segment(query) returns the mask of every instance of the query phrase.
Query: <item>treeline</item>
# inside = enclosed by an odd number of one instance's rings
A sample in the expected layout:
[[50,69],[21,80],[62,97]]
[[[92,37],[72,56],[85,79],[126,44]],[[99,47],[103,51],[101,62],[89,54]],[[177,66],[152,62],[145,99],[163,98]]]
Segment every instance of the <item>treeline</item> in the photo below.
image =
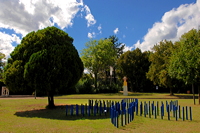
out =
[[[125,44],[120,42],[116,36],[110,36],[110,37],[98,40],[91,40],[86,43],[86,48],[84,49],[78,54],[73,44],[73,38],[69,36],[63,31],[55,27],[50,27],[34,32],[29,33],[15,49],[11,54],[6,66],[3,61],[6,58],[4,54],[0,53],[0,78],[10,90],[10,94],[29,94],[37,90],[37,94],[44,95],[51,91],[51,95],[58,94],[83,93],[114,93],[123,90],[123,78],[125,75],[128,79],[128,90],[134,92],[170,92],[171,96],[175,92],[186,93],[189,89],[191,93],[193,87],[195,92],[196,93],[200,91],[196,86],[199,86],[200,78],[200,30],[193,29],[182,35],[178,41],[174,42],[168,40],[164,40],[154,45],[151,51],[142,51],[138,48],[131,51],[124,52]],[[85,73],[82,73],[84,65]],[[156,88],[158,85],[158,91]]]
[[[128,79],[128,83],[129,91],[138,92],[164,92],[168,91],[172,96],[174,92],[179,93],[186,93],[189,89],[191,93],[192,86],[196,88],[199,84],[200,68],[200,30],[193,29],[188,32],[182,35],[178,41],[173,42],[169,40],[164,40],[154,45],[151,51],[145,51],[143,52],[138,48],[132,51],[123,52],[125,45],[122,43],[118,42],[118,38],[115,36],[111,36],[108,38],[97,40],[92,40],[86,43],[86,48],[82,50],[80,54],[83,62],[85,70],[88,71],[84,75],[80,80],[76,86],[76,93],[94,93],[117,92],[122,90],[123,77],[126,76]],[[160,86],[158,90],[156,90],[156,86]],[[198,89],[195,89],[196,94]]]

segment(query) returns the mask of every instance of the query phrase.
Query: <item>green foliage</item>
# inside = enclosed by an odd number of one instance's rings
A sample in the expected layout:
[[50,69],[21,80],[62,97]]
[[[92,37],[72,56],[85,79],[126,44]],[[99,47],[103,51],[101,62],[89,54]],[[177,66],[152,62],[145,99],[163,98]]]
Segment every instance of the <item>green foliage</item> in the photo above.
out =
[[100,84],[98,88],[97,89],[96,93],[117,93],[122,90],[122,85],[117,84],[113,83],[111,84]]
[[176,79],[172,78],[171,77],[168,72],[169,63],[171,55],[173,50],[176,49],[176,45],[175,45],[170,41],[168,41],[164,40],[166,41],[161,41],[160,43],[156,45],[152,48],[153,52],[150,56],[149,59],[149,60],[151,63],[148,73],[146,74],[147,78],[151,80],[156,85],[158,85],[166,88],[170,88],[171,94],[172,95],[173,95],[172,90],[172,88],[174,88],[178,82]]
[[182,35],[179,42],[176,43],[180,46],[179,47],[177,50],[174,50],[170,61],[169,72],[170,76],[182,80],[187,84],[191,84],[199,82],[200,70],[200,30],[191,29],[189,32]]
[[[124,52],[125,44],[120,42],[119,41],[118,37],[117,37],[114,35],[110,36],[109,37],[109,38],[113,44],[113,49],[115,50],[116,54],[116,58],[119,59],[120,57]],[[118,75],[116,74],[117,72],[117,68],[118,70],[117,65],[117,59],[116,62],[113,62],[115,63],[110,66],[113,68],[112,76],[110,74],[108,69],[103,71],[103,73],[102,73],[105,78],[104,77],[105,81],[108,80],[109,80],[109,75],[111,80],[112,77],[113,75],[113,81],[116,85],[117,83],[117,79]]]
[[[115,73],[116,67],[116,61],[123,52],[124,46],[124,44],[118,42],[118,38],[115,36],[111,36],[107,39],[108,38],[97,40],[92,40],[86,43],[86,48],[82,50],[81,54],[81,58],[84,64],[84,67],[88,70],[91,75],[93,75],[94,79],[95,93],[99,92],[99,87],[100,89],[102,85],[104,89],[104,86],[109,86],[110,89],[111,87],[110,88],[111,80],[112,78],[115,85],[117,80]],[[113,68],[113,77],[111,77],[109,73],[110,71],[110,66],[114,67]]]
[[125,76],[128,78],[128,82],[130,83],[132,91],[138,91],[145,88],[148,83],[149,86],[149,82],[150,81],[146,80],[146,73],[148,70],[150,64],[148,60],[149,54],[149,52],[143,52],[143,54],[139,48],[138,48],[132,51],[128,51],[121,55],[121,56],[118,60],[117,64],[119,68],[119,72],[121,79]]
[[169,63],[169,59],[171,55],[173,44],[171,41],[168,41],[164,40],[166,41],[161,41],[160,43],[156,45],[152,48],[153,52],[153,53],[150,54],[149,60],[151,63],[149,70],[147,74],[147,78],[148,78],[156,85],[160,85],[166,87],[168,86],[168,81],[169,83],[171,79],[168,74],[167,69]]
[[80,94],[91,94],[95,93],[95,90],[93,86],[92,87],[93,83],[93,80],[89,74],[83,74],[83,76],[82,77],[76,85],[75,88],[76,88],[76,92]]
[[5,62],[3,61],[5,58],[5,54],[4,54],[0,52],[0,82],[2,80],[3,76],[3,67],[5,66]]
[[97,74],[102,70],[104,70],[108,68],[115,63],[116,59],[116,52],[113,48],[113,44],[110,39],[103,39],[105,40],[99,39],[101,40],[92,40],[86,43],[86,48],[82,50],[81,54],[81,58],[84,64],[84,67],[92,74],[94,74],[94,78],[95,88],[97,88]]
[[114,35],[110,36],[109,38],[113,44],[113,48],[116,52],[117,56],[118,59],[121,55],[122,53],[123,55],[123,51],[125,47],[125,44],[118,42],[119,39]]
[[22,39],[21,44],[19,44],[11,54],[11,58],[8,60],[8,64],[5,69],[4,80],[6,85],[12,90],[20,90],[20,89],[24,90],[29,88],[45,92],[51,97],[51,102],[55,93],[74,86],[82,76],[83,68],[83,64],[80,58],[76,49],[73,45],[73,39],[68,34],[61,30],[55,27],[47,27],[47,28],[40,30],[36,32],[32,32],[28,34]]

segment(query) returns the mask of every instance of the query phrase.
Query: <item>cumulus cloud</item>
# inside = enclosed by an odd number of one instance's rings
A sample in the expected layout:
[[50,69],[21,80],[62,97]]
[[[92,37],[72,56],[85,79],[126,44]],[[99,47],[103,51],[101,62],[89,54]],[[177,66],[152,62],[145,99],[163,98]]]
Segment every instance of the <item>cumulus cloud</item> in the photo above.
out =
[[[76,15],[81,12],[84,12],[85,18],[87,22],[88,27],[96,23],[96,21],[91,13],[91,12],[88,6],[83,4],[83,0],[64,0],[66,1],[60,0],[0,0],[0,28],[9,29],[13,30],[15,33],[22,34],[22,36],[24,36],[28,33],[32,31],[35,31],[42,28],[56,24],[62,29],[73,26],[73,20]],[[7,39],[15,36],[13,35],[8,35],[7,38],[2,38],[4,37],[0,36],[1,42],[1,49],[3,48],[7,48],[7,47],[9,43],[10,50],[7,50],[6,55],[12,48],[13,50],[11,43],[17,41],[13,39]],[[5,47],[2,46],[5,45]]]
[[86,14],[85,18],[87,21],[87,25],[88,27],[95,24],[96,22],[96,20],[95,20],[93,15],[92,15],[90,10],[88,6],[86,4],[85,6]]
[[0,52],[4,53],[6,56],[6,58],[8,58],[10,54],[14,49],[14,45],[13,47],[12,44],[13,42],[20,43],[20,41],[21,41],[19,37],[18,37],[14,34],[10,35],[2,32],[0,32],[0,38],[1,36],[0,41]]
[[95,38],[96,34],[95,32],[88,32],[88,38]]
[[117,28],[113,31],[115,35],[116,34],[119,32],[119,29]]
[[197,0],[197,2],[193,4],[187,4],[181,5],[177,8],[175,8],[165,13],[162,17],[161,22],[158,22],[154,23],[153,27],[149,29],[147,33],[144,37],[142,42],[138,41],[137,42],[134,46],[139,48],[143,51],[149,50],[157,43],[161,41],[167,39],[165,40],[177,41],[180,37],[183,34],[187,32],[193,28],[198,28],[200,20],[199,13],[200,15],[200,0]]
[[[82,1],[78,2],[76,2],[76,0],[61,1],[51,0],[42,0],[44,1],[37,0],[31,1],[33,0],[18,0],[20,1],[15,0],[15,1],[11,0],[8,0],[4,1],[0,1],[0,19],[1,17],[0,23],[0,27],[13,29],[15,32],[20,33],[24,35],[31,31],[50,26],[55,23],[57,23],[62,29],[69,26],[72,26],[73,23],[72,20],[76,14],[80,9],[81,8],[83,8],[83,4]],[[53,18],[52,21],[50,21],[50,18]]]
[[131,51],[134,47],[135,46],[126,46],[126,44],[123,50],[123,52]]

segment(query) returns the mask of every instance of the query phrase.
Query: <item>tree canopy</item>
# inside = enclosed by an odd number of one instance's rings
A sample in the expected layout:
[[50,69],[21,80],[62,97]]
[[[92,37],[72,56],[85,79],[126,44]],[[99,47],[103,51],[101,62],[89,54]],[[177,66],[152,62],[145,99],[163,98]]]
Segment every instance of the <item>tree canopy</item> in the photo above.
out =
[[61,30],[55,27],[47,27],[47,28],[40,30],[36,32],[34,31],[28,34],[22,39],[21,44],[18,45],[11,54],[11,58],[8,59],[8,64],[5,68],[4,80],[9,89],[16,90],[21,89],[25,90],[26,89],[34,89],[40,91],[47,92],[48,96],[49,107],[54,107],[54,102],[53,97],[55,92],[72,87],[76,84],[81,77],[83,72],[83,64],[80,58],[76,49],[73,45],[73,39],[68,34]]
[[147,76],[147,78],[151,80],[155,85],[159,85],[168,88],[170,88],[170,94],[173,95],[172,89],[177,81],[173,81],[176,79],[171,78],[168,73],[168,68],[171,55],[173,49],[175,49],[175,45],[170,41],[165,41],[167,40],[160,42],[152,48],[153,52],[151,54],[149,58],[149,60],[151,63],[149,70],[146,76]]
[[142,53],[140,49],[138,48],[136,48],[136,49],[132,51],[128,51],[121,55],[117,62],[118,67],[121,72],[121,79],[124,75],[125,76],[127,77],[129,82],[131,86],[130,88],[135,91],[138,91],[144,89],[144,87],[147,82],[146,77],[146,73],[148,70],[150,63],[148,60],[149,52],[146,52],[148,51]]
[[198,31],[194,29],[193,29],[187,33],[183,34],[180,39],[179,43],[179,49],[175,50],[172,55],[170,63],[169,72],[170,75],[175,78],[183,80],[186,84],[191,84],[199,82],[200,76],[200,31]]
[[5,54],[4,54],[0,52],[0,81],[3,77],[3,68],[5,64],[5,62],[3,61],[5,58]]
[[[170,76],[181,80],[186,84],[192,84],[193,96],[194,98],[194,91],[193,84],[198,84],[199,90],[199,105],[200,103],[200,30],[193,29],[188,32],[182,35],[180,39],[181,40],[176,43],[179,45],[179,48],[173,51],[172,56],[170,61],[170,65],[168,70]],[[194,100],[194,105],[195,103],[195,98]]]
[[116,52],[113,48],[113,44],[110,39],[102,39],[98,40],[92,40],[86,43],[86,48],[81,51],[81,58],[84,64],[84,66],[90,73],[94,75],[94,78],[95,88],[97,88],[97,75],[100,71],[104,69],[109,68],[109,66],[113,65],[116,60]]
[[116,55],[118,59],[121,55],[122,53],[123,55],[123,51],[125,47],[125,44],[124,44],[120,42],[117,42],[120,40],[114,35],[110,36],[109,37],[110,40],[113,44],[113,49],[116,51]]

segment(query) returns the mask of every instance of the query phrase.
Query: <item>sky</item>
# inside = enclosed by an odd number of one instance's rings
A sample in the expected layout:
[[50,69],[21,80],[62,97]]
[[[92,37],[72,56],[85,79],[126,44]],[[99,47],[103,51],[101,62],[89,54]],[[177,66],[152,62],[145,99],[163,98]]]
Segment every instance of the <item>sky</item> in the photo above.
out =
[[134,50],[135,48],[139,48],[143,51],[151,50],[152,47],[157,43],[163,40],[170,40],[174,42],[178,40],[182,34],[183,34],[194,28],[197,29],[200,27],[200,0],[0,0],[0,52],[4,53],[7,58],[14,49],[21,41],[23,37],[30,32],[39,30],[49,26],[55,26],[65,31],[74,39],[73,43],[79,53],[85,48],[85,44],[92,39],[100,40],[99,39],[107,38],[112,35],[116,35],[119,39],[119,42],[126,44],[125,51],[130,50]]

